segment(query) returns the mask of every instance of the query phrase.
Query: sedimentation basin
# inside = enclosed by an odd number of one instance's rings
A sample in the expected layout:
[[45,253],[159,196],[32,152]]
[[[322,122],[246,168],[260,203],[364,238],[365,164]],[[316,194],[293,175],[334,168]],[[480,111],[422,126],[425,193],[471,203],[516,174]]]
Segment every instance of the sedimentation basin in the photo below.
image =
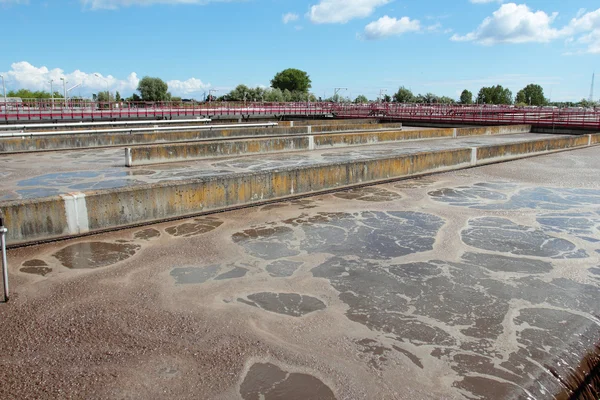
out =
[[[600,339],[600,182],[596,176],[600,166],[597,148],[587,148],[429,176],[189,219],[11,250],[9,256],[13,296],[9,304],[0,304],[0,396],[31,398],[128,398],[295,399],[548,399],[565,390],[560,381],[570,382],[572,370]],[[243,159],[232,160],[217,168],[261,168],[281,161],[279,157],[245,163]],[[67,156],[47,153],[38,158],[62,167]],[[81,156],[79,162],[83,173],[103,168]],[[185,167],[141,170],[156,173],[185,173]],[[61,182],[45,181],[69,190],[67,176]],[[472,145],[482,145],[483,138],[461,139]],[[24,169],[36,159],[31,153],[21,165]],[[369,157],[389,146],[370,147]],[[160,179],[143,171],[143,179]],[[72,184],[93,184],[80,178]],[[493,137],[493,142],[504,143],[504,137]],[[341,157],[337,149],[327,157]]]

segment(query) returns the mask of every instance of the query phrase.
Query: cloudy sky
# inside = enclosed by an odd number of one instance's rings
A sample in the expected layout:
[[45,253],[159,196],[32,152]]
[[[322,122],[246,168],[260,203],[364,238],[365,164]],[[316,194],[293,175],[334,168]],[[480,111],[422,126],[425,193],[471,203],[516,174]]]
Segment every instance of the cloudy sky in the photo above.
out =
[[126,96],[134,91],[140,78],[147,75],[159,77],[166,81],[174,95],[199,98],[210,88],[225,92],[240,83],[266,86],[277,71],[290,67],[306,70],[312,79],[316,96],[331,96],[335,87],[348,87],[347,96],[363,94],[375,99],[381,88],[391,94],[402,84],[417,93],[431,92],[456,98],[464,88],[477,92],[482,85],[501,84],[516,92],[528,83],[540,83],[553,100],[579,100],[588,96],[592,72],[600,70],[600,8],[597,0],[531,0],[524,3],[495,0],[86,0],[0,0],[0,24],[3,34],[0,50],[0,74],[5,76],[8,89],[49,90],[51,78],[58,83],[63,76],[71,86],[81,84],[72,94],[86,96],[108,87]]

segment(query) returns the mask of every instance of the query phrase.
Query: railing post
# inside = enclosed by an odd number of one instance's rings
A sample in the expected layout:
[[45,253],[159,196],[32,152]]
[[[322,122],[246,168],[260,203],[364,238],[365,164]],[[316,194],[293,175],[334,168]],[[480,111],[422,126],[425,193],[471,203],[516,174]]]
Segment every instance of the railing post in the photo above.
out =
[[4,296],[4,301],[8,303],[9,297],[8,274],[8,267],[6,251],[6,236],[7,230],[4,225],[4,217],[2,212],[0,209],[0,248],[2,263],[3,286]]

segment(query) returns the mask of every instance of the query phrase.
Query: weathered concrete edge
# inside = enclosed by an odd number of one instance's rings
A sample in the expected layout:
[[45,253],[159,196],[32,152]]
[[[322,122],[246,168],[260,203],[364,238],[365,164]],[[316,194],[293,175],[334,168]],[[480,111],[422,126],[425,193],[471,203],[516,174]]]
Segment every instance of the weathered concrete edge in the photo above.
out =
[[181,144],[141,146],[125,149],[125,166],[129,167],[195,160],[224,157],[230,157],[236,155],[268,154],[283,152],[292,152],[341,147],[379,144],[389,142],[425,140],[483,135],[499,135],[527,133],[531,130],[531,125],[516,125],[514,126],[500,126],[486,127],[430,129],[399,131],[395,130],[384,130],[357,132],[342,132],[315,134],[316,135],[271,138],[263,137],[258,138],[233,140],[225,142],[213,142],[207,141]]
[[320,149],[377,144],[388,142],[435,139],[452,137],[453,129],[427,129],[403,131],[394,130],[354,132],[350,133],[340,132],[309,135],[298,135],[283,137],[265,137],[224,141],[212,141],[181,144],[144,146],[125,149],[125,166],[129,167],[206,159],[212,159],[242,155],[270,154],[285,152],[295,152]]
[[[6,217],[9,246],[59,239],[175,219],[251,205],[303,195],[309,195],[340,189],[425,174],[436,173],[585,147],[600,144],[600,135],[587,135],[582,137],[549,139],[476,148],[451,149],[432,152],[424,152],[389,158],[323,164],[301,168],[290,168],[274,171],[234,174],[229,176],[145,185],[129,188],[71,194],[31,200],[6,202],[0,206]],[[494,154],[490,155],[490,150],[495,147]],[[533,142],[535,150],[531,152]]]
[[26,133],[21,137],[0,139],[0,154],[64,150],[74,150],[94,148],[119,147],[171,143],[182,143],[206,140],[213,140],[240,137],[245,137],[304,134],[332,132],[359,131],[370,131],[402,128],[402,123],[391,123],[387,124],[342,124],[288,127],[250,128],[242,126],[226,129],[211,129],[164,132],[128,134],[89,134],[62,136],[53,136],[29,137]]

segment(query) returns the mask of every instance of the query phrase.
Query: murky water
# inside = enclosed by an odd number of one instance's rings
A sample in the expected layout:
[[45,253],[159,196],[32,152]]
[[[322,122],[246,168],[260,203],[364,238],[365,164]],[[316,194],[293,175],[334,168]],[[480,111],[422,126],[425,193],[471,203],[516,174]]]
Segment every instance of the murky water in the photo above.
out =
[[260,308],[266,311],[287,315],[295,317],[300,317],[313,312],[325,309],[326,307],[325,303],[315,297],[293,293],[273,293],[268,292],[264,293],[259,293],[248,295],[246,299],[238,299],[239,302]]
[[292,276],[298,269],[298,268],[304,264],[303,262],[298,262],[286,260],[278,260],[266,266],[266,271],[273,277],[280,277],[278,278],[288,277]]
[[510,253],[516,255],[524,255],[557,258],[587,258],[588,256],[585,250],[577,248],[575,244],[567,240],[551,236],[542,231],[526,226],[517,224],[508,219],[502,218],[485,217],[470,220],[468,228],[462,231],[462,239],[468,245],[481,249],[493,251]]
[[137,239],[145,240],[149,240],[160,237],[160,235],[161,235],[159,231],[153,228],[149,228],[135,233],[134,238]]
[[223,222],[213,217],[207,217],[205,218],[200,218],[196,219],[192,222],[188,222],[175,226],[165,229],[166,232],[173,236],[178,237],[189,237],[204,234],[213,230],[217,228],[223,224]]
[[301,373],[290,373],[283,370],[274,364],[266,363],[255,363],[249,370],[243,382],[240,387],[240,394],[244,400],[335,400],[336,398],[332,390],[321,381],[313,376]]
[[49,274],[53,271],[52,268],[48,267],[47,263],[45,261],[37,259],[25,261],[19,271],[25,273],[30,274],[39,275],[43,277]]
[[103,242],[81,242],[69,246],[57,252],[53,255],[63,266],[73,269],[88,269],[99,268],[109,266],[125,260],[136,254],[136,252],[142,247],[136,244],[115,243]]
[[396,193],[382,188],[374,187],[362,187],[364,188],[352,189],[347,191],[335,193],[334,196],[338,198],[349,200],[355,200],[369,202],[384,202],[396,200],[400,199],[402,197]]
[[[559,356],[563,365],[577,364],[577,354],[593,345],[598,338],[597,324],[591,316],[600,314],[600,287],[561,278],[549,278],[555,269],[554,260],[589,259],[588,252],[571,241],[554,235],[558,233],[596,237],[596,212],[582,215],[544,214],[537,218],[541,228],[519,224],[508,218],[482,217],[469,219],[459,238],[474,250],[463,252],[458,262],[434,258],[420,262],[402,262],[403,258],[432,250],[445,221],[434,214],[408,211],[363,211],[349,213],[308,212],[281,222],[268,223],[234,234],[232,239],[251,256],[265,261],[265,270],[272,277],[289,277],[304,263],[293,259],[313,254],[326,254],[329,258],[310,270],[315,278],[326,279],[339,294],[339,299],[347,305],[346,317],[394,341],[395,345],[383,344],[371,338],[357,342],[364,360],[377,369],[390,368],[389,358],[401,356],[420,369],[425,369],[424,354],[447,364],[459,375],[453,386],[466,397],[496,398],[509,397],[545,397],[560,390],[560,384],[541,367],[547,363],[556,365]],[[466,194],[455,190],[436,193],[441,196],[452,195],[454,205],[479,207],[484,202],[510,202],[514,196],[509,192],[523,193],[515,185],[492,182],[478,185]],[[271,312],[293,315],[300,300],[301,294],[287,294],[288,300],[281,300],[282,294],[265,292],[237,300]],[[544,209],[567,208],[596,201],[593,193],[571,190],[562,192],[551,190],[542,198],[531,195],[528,201],[540,201]],[[517,203],[535,209],[540,207],[523,199]],[[538,376],[539,385],[533,385],[530,376]],[[359,197],[344,195],[340,198],[351,201]],[[589,270],[592,275],[600,274],[599,267]],[[578,337],[566,344],[564,338]]]

